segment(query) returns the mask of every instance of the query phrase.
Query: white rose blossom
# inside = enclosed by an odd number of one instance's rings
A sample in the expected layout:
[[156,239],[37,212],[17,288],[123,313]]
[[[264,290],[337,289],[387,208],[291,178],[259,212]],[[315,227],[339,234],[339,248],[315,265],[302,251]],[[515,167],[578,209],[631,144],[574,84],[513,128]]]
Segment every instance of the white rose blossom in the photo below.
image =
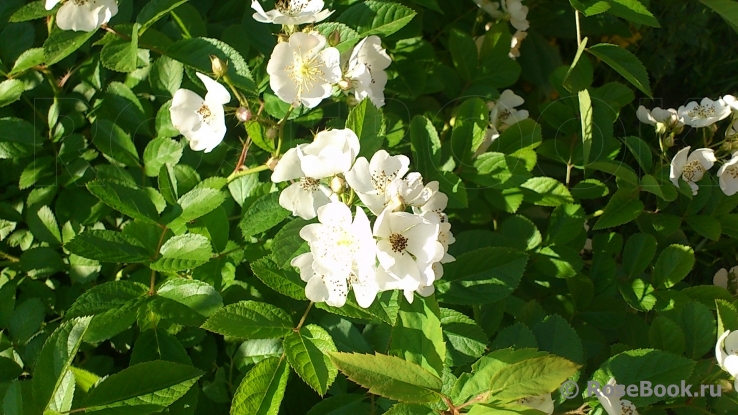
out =
[[519,404],[539,411],[547,414],[552,415],[554,411],[554,403],[550,393],[544,395],[525,397],[517,400]]
[[[100,26],[109,22],[111,18],[118,13],[118,8],[116,0],[69,0],[63,4],[56,14],[56,22],[60,29],[65,30],[91,32],[97,30]],[[45,10],[51,10],[62,1],[60,0],[45,0]]]
[[641,122],[646,124],[656,126],[659,131],[673,130],[676,132],[680,132],[684,126],[683,121],[676,110],[672,108],[666,109],[662,109],[659,107],[649,110],[641,105],[638,109],[636,115]]
[[721,98],[715,101],[705,97],[699,104],[695,101],[689,103],[685,106],[679,106],[678,113],[685,124],[695,128],[706,127],[711,125],[728,117],[731,112],[731,107]]
[[609,415],[638,415],[638,412],[634,404],[628,400],[623,399],[621,400],[616,388],[617,383],[613,377],[608,381],[607,385],[611,386],[608,392],[613,391],[607,395],[598,390],[594,392],[603,408],[607,413]]
[[367,308],[372,304],[379,289],[376,280],[376,246],[372,234],[369,221],[363,210],[357,207],[353,223],[350,209],[342,203],[334,202],[318,208],[318,218],[321,223],[305,225],[300,232],[300,236],[310,245],[310,252],[295,257],[290,264],[300,269],[301,278],[307,282],[306,291],[307,298],[314,302],[325,302],[331,306],[340,307],[345,304],[349,288],[353,289],[358,303],[362,307]]
[[500,5],[498,2],[490,0],[474,0],[478,7],[486,12],[495,18],[500,18],[504,15],[500,10]]
[[679,186],[678,181],[680,177],[691,187],[694,196],[697,194],[699,188],[696,182],[700,181],[703,177],[705,172],[713,166],[716,161],[713,149],[701,148],[689,154],[690,147],[688,146],[679,151],[672,160],[670,168],[670,179],[675,186]]
[[326,38],[316,32],[306,33],[299,32],[291,35],[288,42],[284,42],[277,44],[273,51],[267,66],[267,72],[270,76],[270,86],[277,96],[283,101],[291,104],[295,107],[303,105],[309,108],[314,108],[324,99],[332,94],[332,85],[341,80],[340,54],[336,48],[331,47],[325,48]]
[[714,274],[713,283],[716,286],[721,287],[725,289],[730,291],[730,286],[738,281],[738,266],[734,266],[729,271],[725,268],[722,268]]
[[731,159],[722,165],[718,172],[719,184],[722,191],[728,196],[732,196],[738,192],[738,152],[734,152]]
[[[738,376],[738,332],[734,331],[726,330],[719,338],[716,343],[715,350],[715,354],[718,365],[724,370],[734,377]],[[736,378],[734,382],[734,389],[738,391],[738,378]]]
[[726,131],[726,138],[730,138],[735,137],[738,133],[738,119],[734,120],[736,121],[733,121]]
[[529,29],[529,22],[527,21],[528,7],[522,5],[522,0],[500,0],[499,3],[488,0],[474,0],[475,3],[492,17],[496,19],[500,19],[505,18],[509,19],[514,28],[520,31],[525,31]]
[[277,0],[275,4],[275,9],[267,12],[266,13],[258,0],[253,0],[251,6],[256,11],[253,15],[254,20],[263,23],[268,23],[288,25],[296,25],[322,22],[334,12],[329,10],[324,10],[324,0]]
[[304,219],[308,220],[315,217],[319,208],[329,203],[332,193],[329,187],[321,183],[321,179],[345,173],[353,164],[359,149],[359,140],[355,133],[349,129],[325,130],[317,134],[313,142],[308,144],[302,144],[287,151],[274,169],[271,179],[274,183],[299,179],[281,192],[279,202],[281,206]]
[[385,103],[384,90],[388,79],[385,69],[391,64],[392,60],[381,45],[381,39],[377,36],[370,36],[361,40],[352,51],[350,55],[345,54],[343,63],[344,73],[344,79],[340,84],[342,88],[354,92],[355,98],[360,101],[368,97],[377,108],[382,107]]
[[[405,155],[391,156],[384,150],[379,150],[372,157],[370,162],[364,157],[358,158],[352,169],[346,173],[346,179],[350,187],[354,190],[361,200],[375,215],[379,215],[391,201],[387,191],[389,186],[397,179],[401,179],[408,173],[410,160]],[[412,183],[408,183],[408,187],[414,189],[415,187]],[[401,189],[400,184],[395,184],[395,189]]]
[[490,112],[489,117],[490,123],[486,132],[485,137],[480,145],[475,152],[474,157],[477,157],[487,151],[491,145],[500,135],[505,130],[511,126],[529,117],[529,112],[526,110],[519,110],[516,108],[524,104],[524,99],[508,89],[503,92],[498,100],[488,102],[487,106]]
[[186,137],[192,150],[210,152],[222,141],[227,129],[225,123],[224,106],[232,99],[229,93],[222,85],[202,73],[197,73],[198,77],[208,89],[204,99],[196,93],[187,89],[180,89],[175,92],[170,109],[170,114],[173,125]]
[[512,36],[511,43],[511,48],[509,54],[509,58],[514,59],[520,57],[520,49],[523,40],[527,38],[528,34],[524,31],[519,30]]

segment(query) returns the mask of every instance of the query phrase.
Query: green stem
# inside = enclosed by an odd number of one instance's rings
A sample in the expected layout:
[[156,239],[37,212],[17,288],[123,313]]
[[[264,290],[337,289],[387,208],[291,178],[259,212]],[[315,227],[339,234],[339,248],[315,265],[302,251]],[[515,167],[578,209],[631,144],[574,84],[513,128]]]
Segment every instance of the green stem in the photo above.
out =
[[19,258],[2,251],[0,251],[0,256],[1,256],[12,262],[16,263],[20,261],[20,259]]
[[278,141],[275,157],[279,157],[281,153],[281,149],[283,141],[284,133],[284,126],[289,117],[294,109],[294,106],[291,105],[282,119],[278,124],[279,131],[278,132]]
[[242,176],[243,176],[264,171],[269,169],[270,168],[266,165],[262,165],[255,167],[248,169],[247,169],[232,173],[227,179],[227,183],[231,183],[234,180]]
[[306,318],[314,303],[310,302],[307,308],[301,318],[297,326],[293,330],[293,331],[298,332],[302,327],[306,319]]

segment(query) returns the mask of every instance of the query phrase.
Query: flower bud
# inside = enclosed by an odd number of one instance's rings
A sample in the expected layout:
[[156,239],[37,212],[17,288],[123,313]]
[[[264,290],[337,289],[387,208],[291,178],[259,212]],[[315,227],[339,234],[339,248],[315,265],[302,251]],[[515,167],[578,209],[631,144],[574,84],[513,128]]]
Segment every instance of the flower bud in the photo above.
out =
[[266,131],[266,136],[269,140],[273,140],[277,138],[278,134],[278,130],[272,127],[273,128],[268,128]]
[[333,192],[338,195],[339,195],[343,194],[346,189],[346,183],[344,179],[342,177],[338,176],[334,176],[331,181],[330,183],[330,187]]
[[210,58],[211,59],[212,71],[216,78],[220,78],[226,75],[228,71],[228,67],[227,63],[222,61],[221,59],[214,55],[211,55]]
[[245,107],[239,107],[236,111],[236,116],[238,120],[245,123],[246,122],[250,121],[252,118],[252,114],[251,110]]
[[338,83],[339,88],[340,88],[345,91],[350,89],[351,87],[351,86],[350,82],[345,79],[341,79]]
[[668,136],[664,137],[662,142],[665,149],[667,149],[674,146],[675,142],[674,138],[674,134],[669,134]]
[[335,30],[328,36],[327,40],[328,44],[332,47],[334,47],[340,43],[340,33],[338,30]]
[[271,171],[274,171],[279,161],[279,159],[274,157],[272,157],[266,162],[267,168],[268,166]]

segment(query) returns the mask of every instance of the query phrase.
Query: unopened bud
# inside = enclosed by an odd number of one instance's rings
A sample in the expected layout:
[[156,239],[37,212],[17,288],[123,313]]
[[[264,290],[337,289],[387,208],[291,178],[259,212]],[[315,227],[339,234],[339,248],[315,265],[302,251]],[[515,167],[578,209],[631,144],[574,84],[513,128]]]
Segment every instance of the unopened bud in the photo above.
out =
[[272,171],[274,171],[279,161],[279,159],[274,157],[271,157],[266,163],[267,167]]
[[656,130],[657,134],[664,134],[668,131],[668,127],[665,123],[659,122],[657,122],[656,126]]
[[665,149],[667,149],[672,147],[675,145],[674,134],[670,134],[664,138],[663,141],[663,145]]
[[334,176],[331,181],[330,183],[330,187],[333,192],[338,195],[339,195],[343,194],[346,189],[346,183],[344,179],[342,177],[338,176]]
[[327,40],[329,45],[332,47],[334,47],[340,43],[340,33],[338,30],[334,30],[329,36]]
[[277,138],[278,134],[278,130],[272,127],[273,128],[268,128],[266,131],[266,136],[269,140],[273,140]]
[[238,120],[245,123],[246,122],[250,121],[252,118],[252,114],[251,110],[245,107],[239,107],[236,111],[236,116]]
[[215,55],[211,55],[210,58],[211,59],[212,71],[216,78],[222,77],[226,75],[228,71],[228,65]]
[[351,87],[351,83],[345,79],[343,79],[338,82],[339,89],[340,88],[345,91],[350,89]]

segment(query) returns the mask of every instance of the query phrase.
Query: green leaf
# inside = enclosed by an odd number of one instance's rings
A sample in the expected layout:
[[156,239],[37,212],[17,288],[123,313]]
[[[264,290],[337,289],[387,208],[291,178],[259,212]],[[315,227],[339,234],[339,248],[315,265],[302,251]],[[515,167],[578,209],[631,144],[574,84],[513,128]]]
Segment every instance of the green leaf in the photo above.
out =
[[[64,405],[63,401],[67,399],[65,390],[69,388],[68,379],[65,383],[69,367],[75,357],[90,322],[90,318],[79,318],[65,322],[54,331],[44,344],[37,358],[33,378],[33,392],[36,403],[46,411],[68,411],[70,405]],[[67,406],[65,410],[62,406]]]
[[[668,385],[674,383],[674,379],[689,379],[693,369],[696,363],[692,360],[663,351],[651,349],[638,349],[622,352],[612,357],[602,364],[600,368],[593,374],[593,380],[605,385],[613,377],[622,385],[639,384],[643,381],[647,381],[654,385]],[[629,396],[629,400],[638,407],[645,407],[663,399],[654,395],[648,396]]]
[[191,360],[184,348],[175,336],[160,328],[143,331],[136,340],[131,354],[130,365],[151,361],[162,360],[188,365],[192,364]]
[[[585,37],[579,45],[577,52],[561,84],[570,92],[577,92],[582,91],[591,86],[593,75],[593,71],[589,62],[585,62],[581,57],[585,49],[589,39]],[[580,105],[580,114],[581,112],[581,103]],[[591,101],[589,106],[591,109]]]
[[87,316],[99,314],[108,310],[121,307],[131,300],[142,297],[147,294],[149,288],[142,284],[126,281],[110,281],[93,287],[82,293],[75,301],[65,314],[65,319],[83,316]]
[[692,359],[699,359],[714,347],[716,336],[716,322],[711,311],[704,305],[698,302],[689,302],[678,310],[678,322],[684,332],[685,342],[685,355]]
[[350,353],[331,353],[330,356],[335,365],[351,380],[368,389],[372,393],[395,400],[413,403],[431,403],[439,401],[442,382],[439,378],[417,365],[397,357],[378,354],[373,355]]
[[[169,93],[172,97],[180,87],[183,79],[184,66],[182,63],[167,56],[162,56],[152,64],[149,76],[149,82],[153,90],[160,93]],[[174,136],[179,135],[178,131]],[[169,112],[167,108],[167,113]]]
[[690,227],[700,235],[708,239],[716,241],[719,239],[722,232],[722,228],[719,220],[713,217],[705,215],[688,215],[684,219]]
[[[653,194],[659,197],[664,200],[668,200],[667,196],[665,196],[663,190],[664,190],[656,179],[656,178],[649,174],[645,174],[641,179],[640,187],[642,191],[648,192]],[[672,199],[670,200],[676,199],[676,193]]]
[[649,340],[651,347],[678,355],[682,355],[685,350],[685,335],[680,326],[668,318],[662,316],[658,316],[652,321],[649,333]]
[[611,67],[649,97],[652,97],[648,75],[646,69],[637,57],[627,50],[612,44],[602,43],[590,47],[588,51]]
[[730,330],[738,328],[738,311],[732,304],[725,300],[717,299],[715,301],[718,320],[717,329],[717,337],[721,336],[726,330]]
[[471,165],[473,156],[482,143],[485,137],[489,123],[489,110],[482,99],[474,98],[465,101],[459,108],[456,117],[451,137],[451,142],[454,158],[459,164],[464,166]]
[[507,367],[520,363],[529,362],[533,359],[543,357],[547,357],[547,353],[534,350],[535,349],[526,349],[514,350],[508,348],[494,351],[483,357],[472,365],[472,373],[463,384],[455,386],[455,390],[460,385],[460,389],[457,394],[460,401],[464,402],[480,394],[490,391],[490,380]]
[[50,10],[46,10],[45,5],[45,1],[34,1],[24,5],[15,11],[10,17],[9,22],[14,23],[29,21],[49,16],[55,14],[59,8],[55,7]]
[[37,298],[30,298],[17,306],[9,318],[7,327],[9,335],[14,342],[21,345],[25,344],[34,334],[38,332],[45,317],[45,308],[43,303]]
[[228,305],[218,311],[203,324],[201,328],[217,333],[233,337],[249,339],[266,339],[283,337],[292,331],[293,324],[291,318],[285,311],[271,304],[253,301],[243,301]]
[[156,208],[147,193],[139,188],[130,187],[119,182],[96,180],[86,184],[87,189],[95,196],[108,206],[132,218],[151,223],[156,223],[158,218],[158,213]]
[[301,328],[299,332],[293,332],[286,336],[283,343],[284,352],[290,365],[305,382],[319,394],[323,396],[336,378],[338,370],[328,357],[328,353],[337,351],[331,335],[319,326],[311,324]]
[[568,243],[578,236],[583,231],[585,222],[585,212],[581,205],[575,204],[565,204],[555,208],[551,215],[549,224],[544,241],[544,245],[564,245]]
[[366,396],[362,394],[352,394],[348,393],[332,396],[324,399],[311,408],[305,415],[371,415],[371,405],[366,401]]
[[161,137],[163,138],[157,138],[149,142],[145,148],[143,156],[145,172],[147,176],[154,177],[158,176],[162,166],[168,165],[173,166],[178,163],[183,153],[183,148],[178,142],[169,138]]
[[356,3],[339,16],[339,17],[335,20],[355,29],[361,38],[373,35],[384,37],[391,35],[406,26],[414,17],[417,13],[411,9],[397,3],[372,0]]
[[490,390],[494,398],[505,401],[510,401],[529,396],[536,396],[554,391],[566,380],[577,372],[579,365],[560,357],[551,355],[536,357],[506,366],[492,376]]
[[549,177],[533,177],[520,186],[523,191],[525,196],[525,200],[539,206],[545,206],[554,207],[569,203],[573,203],[574,200],[566,186],[557,180]]
[[160,360],[141,363],[129,367],[106,378],[87,395],[83,402],[83,406],[87,413],[103,412],[123,415],[146,414],[161,411],[184,395],[204,373],[193,367]]
[[569,324],[565,319],[558,315],[554,314],[546,317],[543,321],[534,326],[532,330],[536,338],[538,349],[544,351],[563,357],[575,363],[581,364],[585,363],[585,359],[584,352],[581,341],[575,330]]
[[439,301],[444,303],[474,305],[493,303],[508,296],[517,288],[524,271],[528,258],[527,254],[508,248],[488,247],[466,253],[457,257],[455,262],[444,264],[445,276],[435,284]]
[[150,265],[152,270],[163,272],[175,271],[181,271],[187,269],[193,269],[209,261],[212,255],[212,248],[209,240],[205,236],[194,234],[186,234],[172,237],[163,244],[160,250],[160,257]]
[[304,220],[300,218],[296,218],[284,225],[277,233],[274,238],[272,245],[272,259],[279,268],[288,268],[292,259],[301,254],[309,252],[309,248],[306,241],[300,237],[299,233],[302,228],[310,222]]
[[284,295],[297,300],[307,300],[305,293],[305,284],[301,279],[298,273],[290,267],[281,268],[274,262],[273,258],[265,257],[251,263],[250,265],[253,272],[265,285],[277,292]]
[[406,301],[401,302],[397,320],[392,330],[392,339],[388,353],[401,357],[408,362],[415,363],[436,376],[441,377],[446,356],[446,348],[443,338],[443,332],[441,327],[440,310],[434,296],[426,297],[417,296],[412,304]]
[[286,359],[282,358],[270,358],[259,363],[246,374],[235,392],[230,412],[231,415],[277,415],[284,395],[290,371]]
[[636,219],[643,212],[644,206],[640,200],[638,191],[624,190],[620,189],[613,195],[605,208],[603,213],[594,226],[592,230],[600,230],[619,226],[630,222]]
[[478,54],[476,45],[470,35],[463,31],[457,29],[453,29],[450,34],[449,43],[448,47],[451,54],[452,61],[458,73],[463,80],[468,81],[474,78],[477,72],[478,62]]
[[325,22],[315,26],[314,29],[321,33],[324,37],[329,38],[334,32],[338,32],[339,42],[332,46],[339,50],[340,53],[347,52],[357,44],[362,37],[354,30],[344,24],[336,22]]
[[136,320],[137,314],[147,300],[144,296],[140,296],[116,306],[109,306],[107,310],[94,315],[84,339],[88,343],[98,343],[112,338],[130,327]]
[[36,238],[53,246],[59,246],[62,242],[62,240],[57,221],[53,212],[49,207],[44,205],[36,210],[34,208],[28,212],[27,221],[29,228],[33,233]]
[[430,120],[422,116],[417,116],[412,119],[409,129],[413,160],[418,171],[425,176],[429,176],[433,172],[435,172],[440,163],[441,154],[440,156],[441,143],[437,131]]
[[734,30],[738,31],[738,4],[731,0],[699,0],[704,4],[720,15]]
[[511,126],[501,133],[500,137],[492,143],[489,150],[506,154],[512,154],[521,149],[526,148],[534,148],[541,144],[542,139],[541,126],[532,119],[525,119]]
[[210,56],[213,55],[228,63],[228,75],[235,86],[249,93],[258,94],[257,88],[254,82],[248,65],[242,56],[233,48],[227,44],[219,40],[209,38],[200,37],[180,40],[171,45],[166,51],[166,55],[202,73],[212,73],[212,67]]
[[153,0],[155,1],[148,2],[140,11],[136,18],[136,23],[140,25],[141,27],[138,33],[142,34],[151,26],[170,12],[175,9],[180,5],[188,1],[186,0]]
[[65,244],[65,248],[78,256],[103,262],[138,263],[144,262],[151,259],[151,255],[137,240],[133,238],[118,232],[106,230],[87,230],[74,237],[71,241]]
[[392,406],[384,415],[438,415],[439,412],[426,406],[418,404],[413,404],[399,403]]
[[173,224],[184,224],[204,216],[216,209],[225,201],[226,194],[222,191],[206,187],[197,187],[180,197],[177,201],[177,209],[174,210],[180,212],[178,217],[169,223]]
[[349,113],[346,123],[346,128],[350,129],[355,132],[359,139],[361,147],[359,155],[370,159],[373,154],[382,147],[384,140],[386,124],[383,114],[369,99],[364,99],[355,107]]
[[280,192],[275,192],[263,196],[254,202],[243,214],[239,225],[245,240],[271,229],[280,223],[291,214],[289,211],[280,206],[279,201]]
[[167,281],[158,288],[156,294],[159,296],[173,300],[185,305],[200,314],[206,317],[211,316],[223,307],[223,301],[221,295],[210,285],[202,281],[179,278],[174,278]]
[[134,25],[130,40],[122,38],[116,38],[105,44],[100,52],[100,62],[107,68],[113,71],[127,73],[136,70],[138,65],[138,25]]
[[606,12],[610,7],[610,3],[606,0],[570,0],[571,5],[588,17],[591,16]]
[[21,95],[25,90],[25,86],[23,82],[19,80],[15,79],[8,79],[0,83],[0,108],[8,105],[20,99]]
[[122,163],[127,166],[132,167],[140,167],[140,160],[136,148],[130,135],[125,132],[122,128],[110,121],[105,119],[98,119],[94,125],[94,133],[92,137],[92,143],[110,160]]
[[626,145],[635,158],[645,173],[651,172],[652,167],[652,153],[647,143],[638,137],[634,136],[628,136],[623,139]]
[[43,48],[32,48],[26,50],[18,57],[12,69],[7,76],[12,77],[17,75],[29,69],[43,64],[45,60],[44,52]]
[[492,349],[503,349],[512,347],[517,349],[530,348],[537,348],[537,342],[533,333],[530,329],[521,322],[518,322],[501,330],[500,330],[490,347]]
[[606,161],[597,161],[589,164],[587,167],[593,169],[609,173],[615,176],[619,179],[623,180],[635,186],[639,186],[640,183],[638,177],[630,167],[625,164],[621,163],[618,164]]
[[625,19],[634,23],[659,28],[661,27],[658,21],[648,9],[642,4],[640,0],[608,0],[610,7],[608,13]]
[[471,362],[480,357],[484,352],[488,342],[487,337],[482,329],[474,320],[459,312],[451,309],[441,308],[440,313],[444,339],[448,348],[447,360],[451,362],[451,366],[460,366]]
[[657,245],[656,239],[650,234],[637,233],[632,235],[627,241],[624,248],[622,264],[625,272],[628,278],[632,278],[643,272],[648,266],[656,253]]
[[583,153],[583,165],[587,165],[589,162],[590,153],[592,145],[593,131],[593,120],[592,122],[593,113],[592,102],[589,93],[586,89],[584,89],[578,92],[581,129],[582,135],[581,134]]
[[46,64],[50,66],[62,60],[77,50],[94,35],[96,31],[87,32],[81,31],[64,31],[55,26],[43,45],[45,60]]
[[665,248],[660,254],[655,265],[652,278],[654,287],[658,288],[662,287],[671,288],[688,275],[695,263],[694,251],[691,247],[677,244],[673,244]]
[[367,308],[360,307],[356,302],[353,296],[349,296],[345,305],[341,307],[333,307],[329,306],[324,303],[316,303],[316,307],[338,315],[350,318],[370,321],[375,322],[384,322],[391,326],[395,324],[399,308],[399,291],[394,290],[383,292],[378,294],[376,300]]

